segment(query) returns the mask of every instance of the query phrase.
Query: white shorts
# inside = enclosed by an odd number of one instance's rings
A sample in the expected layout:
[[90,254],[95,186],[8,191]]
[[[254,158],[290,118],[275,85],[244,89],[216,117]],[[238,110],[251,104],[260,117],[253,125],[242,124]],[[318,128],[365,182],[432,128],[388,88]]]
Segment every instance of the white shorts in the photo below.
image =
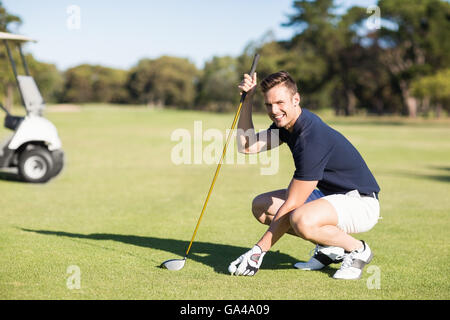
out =
[[325,196],[318,190],[315,190],[308,199],[307,202],[321,198],[325,199],[330,202],[337,212],[338,218],[338,222],[337,227],[349,234],[352,233],[359,233],[368,231],[374,227],[380,217],[380,210],[379,201],[373,197],[365,196],[361,196],[357,190],[353,190],[345,194],[336,194]]

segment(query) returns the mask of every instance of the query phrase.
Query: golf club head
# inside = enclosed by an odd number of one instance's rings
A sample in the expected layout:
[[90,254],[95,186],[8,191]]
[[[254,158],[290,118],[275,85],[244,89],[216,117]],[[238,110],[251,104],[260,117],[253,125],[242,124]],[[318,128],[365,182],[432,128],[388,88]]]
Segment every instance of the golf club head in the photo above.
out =
[[184,267],[186,260],[186,258],[182,259],[171,259],[164,262],[160,265],[161,268],[165,268],[172,271],[176,271],[180,270]]

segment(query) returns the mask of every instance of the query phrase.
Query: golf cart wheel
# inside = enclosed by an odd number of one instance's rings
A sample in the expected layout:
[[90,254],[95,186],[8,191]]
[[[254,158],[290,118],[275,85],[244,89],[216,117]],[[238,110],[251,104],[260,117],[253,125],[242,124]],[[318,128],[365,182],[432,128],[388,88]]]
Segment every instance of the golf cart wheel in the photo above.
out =
[[27,182],[36,183],[40,183],[47,182],[52,176],[53,166],[53,160],[49,151],[45,148],[36,145],[33,149],[26,149],[20,154],[19,159],[19,173],[22,179]]
[[64,152],[61,150],[56,150],[52,152],[53,166],[53,170],[51,174],[52,177],[54,177],[58,175],[62,170],[64,166]]

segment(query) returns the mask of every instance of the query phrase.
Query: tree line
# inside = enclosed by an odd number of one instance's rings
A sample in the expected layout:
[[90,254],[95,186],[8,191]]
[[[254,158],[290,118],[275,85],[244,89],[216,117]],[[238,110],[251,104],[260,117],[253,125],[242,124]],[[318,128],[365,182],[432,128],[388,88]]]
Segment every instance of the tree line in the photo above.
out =
[[[338,14],[333,0],[293,0],[293,13],[286,17],[285,27],[294,30],[294,35],[290,40],[277,41],[270,32],[258,40],[249,43],[239,56],[213,56],[200,70],[189,59],[171,56],[162,56],[155,59],[142,59],[128,71],[97,65],[81,65],[59,72],[54,65],[39,62],[28,53],[30,68],[47,102],[68,103],[81,103],[94,102],[143,105],[224,112],[233,110],[238,102],[237,85],[250,64],[255,51],[262,55],[258,68],[259,80],[275,71],[286,70],[296,79],[304,107],[312,109],[331,108],[339,115],[351,115],[365,113],[382,114],[398,114],[410,116],[450,114],[450,23],[450,3],[442,0],[379,0],[377,4],[379,15],[378,25],[368,27],[368,19],[378,19],[365,8],[353,6],[342,14]],[[12,100],[12,77],[7,76],[5,55],[2,51],[0,55],[0,98]],[[10,23],[20,23],[20,18],[6,12],[0,1],[0,30],[7,30]],[[260,102],[258,111],[264,111],[261,94],[255,98]]]

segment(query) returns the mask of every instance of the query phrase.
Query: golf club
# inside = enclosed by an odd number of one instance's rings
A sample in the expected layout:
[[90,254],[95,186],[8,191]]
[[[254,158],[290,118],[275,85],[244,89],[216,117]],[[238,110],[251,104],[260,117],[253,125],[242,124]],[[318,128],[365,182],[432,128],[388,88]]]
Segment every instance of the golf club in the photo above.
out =
[[[243,92],[241,96],[240,103],[233,121],[232,125],[225,144],[223,150],[220,160],[217,167],[210,187],[205,201],[199,218],[192,237],[183,259],[171,259],[166,261],[161,264],[160,268],[165,268],[169,270],[176,271],[181,270],[185,264],[199,226],[202,218],[204,214],[206,207],[214,186],[219,172],[225,156],[228,145],[240,114],[241,109],[246,96],[248,92]],[[250,75],[252,77],[256,69],[257,64],[259,59],[259,54],[255,54],[251,68]]]

